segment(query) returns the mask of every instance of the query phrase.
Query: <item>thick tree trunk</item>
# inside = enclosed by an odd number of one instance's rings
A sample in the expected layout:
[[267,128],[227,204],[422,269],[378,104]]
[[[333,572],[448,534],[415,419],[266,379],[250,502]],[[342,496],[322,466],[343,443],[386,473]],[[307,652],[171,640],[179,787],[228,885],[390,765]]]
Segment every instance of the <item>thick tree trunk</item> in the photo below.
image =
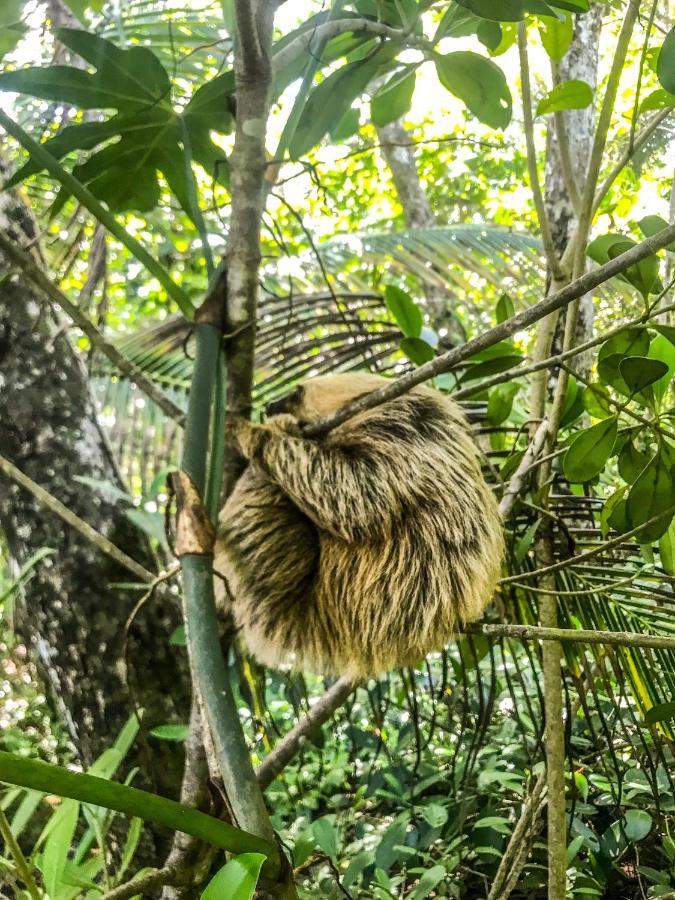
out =
[[[144,708],[144,726],[188,719],[189,683],[183,650],[169,645],[168,637],[181,620],[177,601],[167,587],[160,587],[139,613],[125,638],[125,622],[142,593],[112,586],[135,578],[99,551],[18,485],[0,476],[0,525],[11,559],[22,565],[39,548],[48,547],[55,551],[38,564],[17,605],[16,627],[35,657],[47,689],[70,734],[83,764],[90,763],[113,739],[135,708]],[[0,452],[31,478],[150,570],[155,568],[147,543],[126,517],[124,508],[88,485],[122,484],[98,423],[85,372],[71,346],[62,323],[46,303],[0,255]],[[179,744],[141,740],[133,762],[141,767],[144,781],[165,793],[176,794],[180,786],[182,754]],[[23,246],[35,245],[35,226],[27,209],[13,194],[0,195],[0,226]]]
[[[551,119],[548,131],[545,183],[545,203],[555,247],[561,253],[565,249],[576,223],[573,207],[565,182],[554,121]],[[602,6],[594,3],[588,13],[574,17],[574,37],[569,49],[559,64],[559,81],[578,79],[589,84],[594,91],[597,87],[597,76],[600,32],[602,23]],[[586,108],[563,112],[572,169],[578,186],[582,190],[594,135],[595,110],[592,104]],[[588,294],[580,300],[576,339],[577,345],[592,337],[594,307],[592,294]],[[572,366],[581,374],[588,374],[593,360],[590,354],[581,354],[573,358]],[[562,350],[565,316],[560,315],[553,346],[553,353]]]

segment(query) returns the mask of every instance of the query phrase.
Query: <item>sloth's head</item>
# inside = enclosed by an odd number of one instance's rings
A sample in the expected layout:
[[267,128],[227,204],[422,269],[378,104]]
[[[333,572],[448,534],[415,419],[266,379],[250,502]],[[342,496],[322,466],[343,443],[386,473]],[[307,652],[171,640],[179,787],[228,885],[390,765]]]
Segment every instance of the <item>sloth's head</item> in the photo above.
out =
[[268,404],[266,411],[268,417],[284,413],[292,415],[303,423],[332,414],[339,408],[357,397],[380,388],[388,381],[383,377],[366,373],[345,373],[312,378],[296,386],[291,392]]

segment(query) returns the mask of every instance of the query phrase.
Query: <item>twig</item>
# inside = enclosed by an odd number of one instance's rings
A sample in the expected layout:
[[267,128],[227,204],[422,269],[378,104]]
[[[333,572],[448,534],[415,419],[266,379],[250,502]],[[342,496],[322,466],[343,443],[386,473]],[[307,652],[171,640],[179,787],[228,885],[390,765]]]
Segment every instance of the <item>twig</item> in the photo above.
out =
[[534,578],[554,573],[578,564],[601,553],[626,543],[633,537],[639,534],[644,530],[662,520],[668,516],[672,516],[675,511],[675,504],[662,512],[654,516],[639,526],[612,540],[602,543],[597,547],[576,556],[528,572],[524,572],[501,579],[500,584],[517,583],[524,579]]
[[494,624],[473,624],[465,626],[462,632],[490,637],[505,637],[528,641],[530,640],[555,641],[566,643],[583,643],[647,648],[675,651],[675,637],[662,636],[628,632],[619,632],[524,625]]
[[42,900],[42,894],[39,889],[34,878],[32,870],[21,849],[4,812],[0,808],[0,836],[2,836],[6,850],[14,860],[16,867],[16,872],[18,876],[23,883],[32,900]]
[[102,895],[98,900],[126,900],[137,895],[147,896],[150,891],[167,884],[179,884],[184,882],[185,876],[178,867],[166,865],[162,868],[153,870],[137,876],[125,883]]
[[74,513],[60,501],[26,475],[7,459],[0,455],[0,472],[18,483],[32,494],[42,504],[61,518],[100,550],[132,573],[142,581],[151,584],[155,578],[154,574],[130,557],[107,538]]
[[538,427],[520,463],[505,489],[499,505],[500,514],[505,519],[515,503],[528,473],[541,452],[545,444],[548,430],[548,420],[544,419]]
[[266,756],[256,771],[257,782],[263,790],[275,779],[298,752],[311,734],[330,718],[357,686],[350,678],[342,677],[312,706],[306,716],[293,727],[275,746],[271,753]]

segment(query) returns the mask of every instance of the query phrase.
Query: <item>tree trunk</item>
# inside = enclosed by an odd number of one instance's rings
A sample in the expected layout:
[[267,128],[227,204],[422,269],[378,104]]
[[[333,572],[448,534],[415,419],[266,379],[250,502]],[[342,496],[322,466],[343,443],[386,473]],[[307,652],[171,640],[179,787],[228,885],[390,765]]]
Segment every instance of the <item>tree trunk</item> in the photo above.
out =
[[[0,524],[11,560],[21,566],[40,548],[49,547],[55,552],[40,562],[17,603],[16,630],[32,651],[49,695],[68,730],[81,761],[87,765],[111,742],[136,707],[144,709],[144,726],[188,720],[189,684],[184,651],[169,644],[168,637],[181,620],[177,599],[166,587],[159,588],[137,615],[125,641],[125,623],[142,592],[112,586],[135,578],[99,551],[18,485],[3,477],[0,481]],[[62,321],[0,255],[0,444],[2,455],[149,570],[156,568],[144,537],[128,520],[123,506],[104,497],[93,485],[123,486],[113,459],[99,427],[85,372],[70,344]],[[181,782],[182,752],[178,744],[142,739],[132,762],[141,767],[144,782],[165,794],[176,795]],[[0,208],[1,225],[20,245],[36,247],[36,228],[28,209],[11,193],[4,194]]]
[[[383,155],[390,169],[399,201],[402,207],[407,226],[411,228],[430,228],[437,224],[418,171],[411,140],[401,118],[377,129],[377,134]],[[439,334],[440,350],[447,350],[466,341],[466,335],[451,306],[451,296],[449,291],[432,286],[425,286],[425,305],[432,328]]]
[[[551,118],[547,139],[545,186],[545,202],[554,244],[559,253],[563,252],[575,227],[576,221],[572,203],[565,183],[554,122]],[[574,36],[568,51],[558,65],[558,77],[561,82],[573,79],[583,80],[596,90],[600,32],[602,23],[602,5],[594,4],[587,14],[574,16]],[[571,165],[577,185],[582,190],[594,135],[595,111],[592,104],[585,108],[563,112]],[[594,311],[593,294],[581,297],[576,334],[576,345],[592,337]],[[571,364],[581,375],[589,373],[592,363],[591,353],[574,356]],[[553,345],[553,353],[561,352],[565,318],[564,314],[559,318]]]

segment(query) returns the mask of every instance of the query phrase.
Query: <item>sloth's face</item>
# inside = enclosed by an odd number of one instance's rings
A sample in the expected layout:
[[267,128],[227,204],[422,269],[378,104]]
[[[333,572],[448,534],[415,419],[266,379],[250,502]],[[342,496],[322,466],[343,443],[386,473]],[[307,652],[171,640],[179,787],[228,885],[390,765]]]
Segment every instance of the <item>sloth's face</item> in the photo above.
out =
[[283,414],[290,414],[303,423],[332,414],[339,408],[357,397],[375,390],[387,382],[385,378],[367,373],[346,373],[337,375],[321,376],[310,379],[294,388],[291,392],[267,405],[266,412],[268,417]]

